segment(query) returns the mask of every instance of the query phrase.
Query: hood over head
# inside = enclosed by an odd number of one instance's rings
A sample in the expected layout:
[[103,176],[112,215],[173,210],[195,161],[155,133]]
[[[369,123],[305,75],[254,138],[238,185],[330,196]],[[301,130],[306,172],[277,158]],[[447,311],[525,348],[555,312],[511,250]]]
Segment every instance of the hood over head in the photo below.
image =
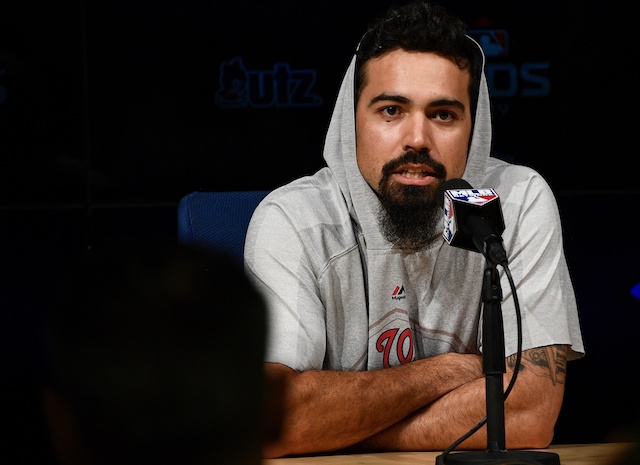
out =
[[[355,118],[355,81],[356,55],[354,54],[343,79],[336,101],[325,140],[323,156],[328,166],[340,187],[352,217],[363,233],[368,247],[375,249],[387,249],[392,245],[383,236],[378,225],[378,215],[380,204],[377,195],[364,179],[357,166],[356,153]],[[482,49],[475,40],[468,36],[467,37],[476,44],[482,56],[483,69],[481,76],[477,106],[467,163],[463,177],[472,187],[488,187],[481,185],[484,179],[486,163],[491,153],[491,138],[492,132],[489,93],[484,69],[485,59]]]

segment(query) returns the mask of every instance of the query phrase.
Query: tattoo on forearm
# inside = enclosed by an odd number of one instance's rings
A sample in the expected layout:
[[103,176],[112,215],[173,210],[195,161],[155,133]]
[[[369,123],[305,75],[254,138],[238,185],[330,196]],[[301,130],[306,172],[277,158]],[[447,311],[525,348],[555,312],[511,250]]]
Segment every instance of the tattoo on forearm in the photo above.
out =
[[[538,376],[542,376],[550,378],[553,384],[564,384],[566,379],[566,362],[568,350],[566,345],[555,345],[531,349],[523,352],[519,371],[523,371],[528,369]],[[507,357],[507,364],[511,369],[515,369],[516,358],[516,354]]]

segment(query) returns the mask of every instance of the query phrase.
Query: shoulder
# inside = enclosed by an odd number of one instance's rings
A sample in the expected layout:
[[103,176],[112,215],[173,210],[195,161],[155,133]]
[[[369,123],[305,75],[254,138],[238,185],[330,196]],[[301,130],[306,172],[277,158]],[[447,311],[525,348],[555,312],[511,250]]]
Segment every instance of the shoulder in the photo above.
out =
[[555,197],[550,186],[544,177],[536,170],[528,166],[514,164],[495,158],[490,158],[487,167],[485,178],[482,187],[494,188],[499,196],[505,201],[519,204],[532,202],[537,199],[555,203]]
[[500,198],[505,224],[514,226],[511,230],[515,231],[515,225],[520,225],[522,229],[527,229],[533,232],[543,229],[550,233],[560,229],[560,214],[557,199],[549,184],[539,172],[532,168],[527,166],[512,164],[497,159],[493,159],[488,165],[485,180],[482,187],[489,187],[494,189]]
[[340,190],[327,167],[313,175],[300,178],[273,190],[261,201],[254,214],[255,218],[270,218],[270,221],[287,221],[299,228],[304,228],[326,223],[333,224],[348,221],[349,213]]
[[354,246],[355,240],[351,218],[344,198],[330,171],[326,167],[313,175],[301,178],[275,189],[267,195],[257,207],[250,221],[246,243],[248,248],[261,248],[286,252],[298,248],[300,254],[310,254],[319,253],[326,260],[325,254],[332,256]]

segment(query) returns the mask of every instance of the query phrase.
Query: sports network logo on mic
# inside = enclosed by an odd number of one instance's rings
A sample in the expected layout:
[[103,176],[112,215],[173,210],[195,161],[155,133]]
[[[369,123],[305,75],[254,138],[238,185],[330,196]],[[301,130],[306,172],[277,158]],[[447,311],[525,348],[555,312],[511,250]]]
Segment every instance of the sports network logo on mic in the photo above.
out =
[[458,223],[464,212],[458,212],[457,210],[472,208],[480,208],[493,201],[499,203],[498,196],[494,189],[490,188],[484,188],[480,189],[455,189],[445,190],[444,195],[444,226],[443,237],[449,244],[473,250],[477,250],[468,236],[462,237],[459,233],[460,226]]

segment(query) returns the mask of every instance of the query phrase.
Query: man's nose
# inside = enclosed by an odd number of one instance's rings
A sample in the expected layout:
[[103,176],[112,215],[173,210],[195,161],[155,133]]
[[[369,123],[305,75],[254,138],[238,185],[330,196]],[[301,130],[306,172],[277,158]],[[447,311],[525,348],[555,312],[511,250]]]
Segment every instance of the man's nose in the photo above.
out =
[[431,131],[428,118],[423,114],[415,114],[407,118],[405,130],[404,134],[403,147],[405,151],[413,151],[417,152],[424,151],[430,151],[431,147]]

